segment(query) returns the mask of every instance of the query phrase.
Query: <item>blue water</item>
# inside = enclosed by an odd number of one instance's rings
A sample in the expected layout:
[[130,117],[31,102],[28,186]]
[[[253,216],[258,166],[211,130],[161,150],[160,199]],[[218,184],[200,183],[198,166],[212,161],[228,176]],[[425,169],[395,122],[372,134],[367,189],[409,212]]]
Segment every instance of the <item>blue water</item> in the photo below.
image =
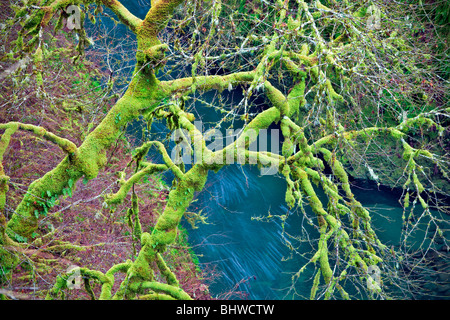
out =
[[[277,175],[262,176],[258,168],[247,165],[234,164],[225,167],[217,173],[210,172],[204,190],[196,196],[196,201],[190,206],[190,210],[202,213],[208,217],[208,224],[198,225],[198,229],[192,229],[188,223],[182,221],[189,233],[189,241],[198,257],[202,268],[210,274],[214,269],[215,280],[210,286],[210,291],[214,297],[240,299],[275,299],[308,298],[312,281],[313,270],[307,268],[295,286],[295,296],[290,289],[292,274],[296,272],[307,262],[307,258],[301,255],[312,250],[309,242],[299,243],[287,235],[313,238],[316,233],[305,220],[302,213],[288,210],[284,200],[287,183]],[[378,235],[383,242],[390,245],[398,245],[402,226],[402,210],[398,202],[398,195],[392,193],[388,190],[379,191],[376,185],[368,183],[361,183],[353,189],[357,197],[371,212]],[[150,5],[143,1],[123,1],[131,12],[143,19]],[[207,124],[214,124],[219,115],[212,111],[199,105],[195,105],[197,112],[202,115],[202,121]],[[152,125],[153,137],[165,135],[164,127],[160,122]],[[254,217],[267,217],[270,213],[274,218],[264,221],[257,221]],[[140,124],[136,122],[129,130],[136,130],[138,141],[141,135],[136,129]],[[287,244],[293,245],[299,254],[293,254],[288,248]],[[288,219],[283,223],[279,216],[289,214]],[[315,217],[307,206],[305,211],[309,217]],[[318,196],[326,202],[324,195],[318,189]],[[170,173],[166,178],[170,181]]]
[[[318,234],[303,220],[303,214],[295,210],[291,212],[285,224],[283,234],[280,219],[275,218],[267,222],[257,221],[251,217],[273,215],[282,215],[289,212],[284,201],[285,182],[276,176],[259,176],[258,168],[231,166],[216,174],[211,174],[208,178],[208,184],[198,197],[199,201],[194,205],[208,214],[208,225],[200,225],[198,229],[190,229],[188,225],[190,243],[194,245],[194,251],[201,256],[199,260],[207,270],[213,264],[222,275],[211,286],[211,292],[220,298],[225,296],[237,299],[309,299],[314,269],[306,268],[295,285],[295,293],[291,290],[292,284],[291,278],[308,260],[301,255],[310,253],[313,248],[307,242],[300,245],[297,241],[291,239],[285,234],[314,238]],[[401,238],[403,208],[398,204],[398,194],[385,189],[379,190],[375,183],[355,181],[354,192],[358,200],[371,212],[372,222],[379,238],[384,244],[398,248]],[[423,231],[417,231],[410,242],[412,247],[428,246],[429,240]],[[286,241],[295,247],[298,253],[293,255],[286,245]],[[326,198],[323,193],[317,190],[320,199],[326,204]],[[314,216],[309,207],[304,207],[309,218]],[[234,291],[244,292],[245,294],[224,295]],[[417,209],[415,214],[420,214],[421,210]],[[424,219],[423,229],[428,220]],[[424,238],[428,240],[422,244]]]
[[[218,173],[210,175],[205,189],[199,196],[199,203],[208,217],[208,225],[200,225],[199,229],[189,230],[189,240],[192,245],[198,244],[194,249],[197,254],[201,255],[200,262],[206,265],[211,263],[217,266],[222,275],[211,287],[211,291],[218,294],[233,290],[234,285],[243,280],[247,280],[234,290],[246,292],[248,299],[282,299],[282,293],[276,291],[282,289],[279,282],[287,274],[286,263],[282,262],[283,257],[288,256],[290,251],[281,242],[282,229],[280,220],[275,218],[269,222],[256,221],[252,217],[268,216],[270,210],[272,216],[286,214],[284,199],[285,181],[272,176],[266,176],[258,177],[259,172],[258,168],[247,166],[240,167],[236,165],[227,167]],[[297,225],[298,219],[291,219],[285,229],[289,228],[291,224]]]

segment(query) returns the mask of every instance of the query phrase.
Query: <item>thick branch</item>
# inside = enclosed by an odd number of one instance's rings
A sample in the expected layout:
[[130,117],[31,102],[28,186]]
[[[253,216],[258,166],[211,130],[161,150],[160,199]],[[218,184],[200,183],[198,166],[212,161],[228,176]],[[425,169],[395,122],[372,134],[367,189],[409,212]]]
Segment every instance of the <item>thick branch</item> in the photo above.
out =
[[43,138],[54,143],[60,147],[64,151],[68,154],[72,154],[73,155],[77,152],[77,148],[75,144],[69,140],[58,136],[48,131],[44,128],[30,124],[26,124],[17,122],[10,122],[5,124],[0,124],[0,130],[3,129],[7,130],[9,128],[17,128],[17,129],[31,132],[38,136]]
[[135,33],[136,33],[139,26],[142,22],[143,21],[139,18],[135,16],[124,6],[123,6],[121,2],[116,0],[100,0],[101,3],[110,9],[115,13],[122,23],[123,23],[127,26]]
[[151,9],[150,9],[140,27],[141,31],[140,32],[151,38],[156,37],[158,33],[164,29],[170,17],[173,13],[174,9],[184,1],[182,0],[161,0],[157,1],[152,1]]
[[[191,93],[196,89],[207,91],[208,90],[214,90],[222,91],[228,88],[230,85],[235,87],[240,84],[252,82],[254,78],[254,72],[239,72],[228,75],[222,76],[214,75],[183,78],[168,81],[164,81],[160,83],[164,90],[171,93],[179,93],[187,94]],[[195,82],[195,89],[192,87]]]
[[138,182],[144,177],[151,174],[164,171],[168,169],[167,165],[161,164],[157,164],[149,163],[142,169],[131,176],[128,180],[124,181],[119,181],[120,185],[120,189],[114,194],[108,196],[106,200],[107,204],[114,204],[121,203],[124,199],[134,184]]
[[130,28],[135,34],[138,27],[142,22],[142,20],[135,16],[130,12],[128,10],[120,1],[114,0],[56,0],[49,5],[43,8],[45,14],[41,22],[41,26],[47,25],[51,18],[58,9],[64,8],[70,5],[77,5],[84,4],[99,3],[105,6],[110,9],[116,14],[120,21]]

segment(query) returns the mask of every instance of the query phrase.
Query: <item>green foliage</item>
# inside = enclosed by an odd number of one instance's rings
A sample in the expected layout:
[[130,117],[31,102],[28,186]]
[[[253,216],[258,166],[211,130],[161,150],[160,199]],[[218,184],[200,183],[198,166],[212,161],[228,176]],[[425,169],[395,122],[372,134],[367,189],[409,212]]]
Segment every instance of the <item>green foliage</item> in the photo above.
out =
[[59,195],[55,194],[52,195],[51,191],[47,190],[47,191],[42,193],[42,197],[41,198],[34,201],[33,203],[35,207],[40,208],[40,210],[36,209],[34,211],[34,215],[38,220],[40,216],[41,215],[45,217],[46,217],[50,209],[53,208],[58,201]]
[[117,125],[122,119],[121,113],[120,112],[115,116],[114,120]]
[[29,241],[28,240],[27,238],[22,236],[18,234],[14,234],[14,238],[17,242],[21,243],[25,243]]

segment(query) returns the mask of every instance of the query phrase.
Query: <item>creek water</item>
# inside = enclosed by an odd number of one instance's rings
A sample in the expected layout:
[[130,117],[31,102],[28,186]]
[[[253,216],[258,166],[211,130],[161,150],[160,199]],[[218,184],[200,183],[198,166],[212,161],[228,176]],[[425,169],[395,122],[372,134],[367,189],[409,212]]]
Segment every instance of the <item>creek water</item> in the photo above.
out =
[[[291,277],[308,261],[302,254],[313,250],[309,241],[299,242],[287,235],[301,236],[303,240],[318,234],[305,221],[303,213],[288,210],[285,201],[286,182],[278,175],[262,175],[256,166],[234,164],[226,166],[217,173],[210,172],[204,190],[197,195],[189,210],[197,212],[201,209],[203,215],[207,216],[207,224],[200,224],[195,230],[184,220],[183,224],[189,233],[189,241],[198,257],[201,268],[219,275],[209,288],[213,296],[221,297],[255,299],[273,299],[308,298],[314,270],[308,267],[293,287],[298,295],[292,296]],[[376,184],[366,181],[359,181],[353,189],[357,199],[371,211],[374,226],[381,240],[386,244],[395,246],[399,244],[402,225],[402,209],[398,202],[398,195],[387,189],[378,190]],[[129,10],[140,18],[144,18],[149,6],[146,1],[121,1]],[[204,123],[216,123],[219,115],[207,108],[197,105],[196,110],[201,115]],[[166,128],[156,122],[151,128],[155,135],[164,136]],[[132,124],[131,129],[140,138],[139,122]],[[273,218],[267,221],[254,219],[258,217],[266,217],[270,214]],[[293,245],[299,254],[292,255],[289,244]],[[326,204],[326,197],[317,189],[319,197]],[[306,214],[313,218],[312,210],[305,206]],[[279,216],[290,214],[284,222]],[[165,178],[170,181],[170,174]]]

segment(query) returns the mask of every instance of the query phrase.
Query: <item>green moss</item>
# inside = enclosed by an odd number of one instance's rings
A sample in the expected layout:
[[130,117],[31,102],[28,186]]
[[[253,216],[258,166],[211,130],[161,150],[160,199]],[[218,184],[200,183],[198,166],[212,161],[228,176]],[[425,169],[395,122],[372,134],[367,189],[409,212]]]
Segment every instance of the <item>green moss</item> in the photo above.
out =
[[12,237],[15,234],[29,238],[30,238],[32,233],[38,228],[38,220],[34,214],[35,209],[42,212],[43,208],[35,203],[37,198],[33,195],[43,195],[44,200],[50,198],[47,193],[49,191],[51,195],[62,195],[64,189],[68,187],[68,180],[76,181],[81,177],[83,173],[74,169],[68,157],[66,157],[57,167],[47,173],[41,178],[35,181],[30,185],[28,193],[23,198],[21,202],[16,209],[16,211],[8,223],[8,231]]
[[0,242],[0,284],[6,282],[9,278],[11,275],[11,271],[18,265],[19,261],[20,261],[18,256],[14,253],[4,248]]
[[43,53],[41,47],[40,47],[36,49],[34,56],[34,63],[37,64],[42,64],[43,60]]
[[404,199],[404,208],[408,208],[409,206],[409,192],[406,192]]
[[328,255],[328,251],[326,247],[326,244],[324,244],[321,249],[320,247],[319,249],[321,252],[319,260],[321,267],[321,269],[324,280],[327,284],[331,281],[333,273],[329,264]]
[[185,292],[180,288],[178,287],[167,284],[156,282],[141,282],[143,283],[135,284],[132,288],[133,290],[137,290],[150,289],[156,292],[164,293],[178,300],[192,300],[192,298]]
[[41,87],[43,86],[43,82],[42,73],[38,72],[36,75],[36,81],[37,85]]
[[179,283],[176,277],[167,266],[161,255],[158,252],[156,261],[159,269],[169,285],[175,286],[178,287],[179,285]]
[[150,281],[154,279],[154,275],[153,271],[150,267],[149,262],[152,262],[146,254],[142,254],[142,252],[151,253],[155,254],[153,249],[148,249],[150,244],[148,243],[142,248],[138,257],[133,263],[128,272],[129,279],[132,279],[132,281],[146,280],[150,280]]
[[298,20],[294,20],[290,15],[288,18],[288,29],[290,30],[294,30],[299,28],[300,26],[300,21]]
[[9,189],[9,184],[8,186],[9,181],[9,177],[5,175],[2,175],[3,168],[2,170],[1,166],[1,162],[0,165],[0,214],[2,214],[4,210],[6,203],[6,194]]
[[313,283],[310,294],[310,300],[314,300],[316,295],[317,290],[320,283],[320,278],[321,272],[322,271],[318,270],[314,278]]
[[425,189],[422,184],[419,180],[416,173],[413,173],[413,180],[414,184],[416,187],[419,194],[423,192]]

